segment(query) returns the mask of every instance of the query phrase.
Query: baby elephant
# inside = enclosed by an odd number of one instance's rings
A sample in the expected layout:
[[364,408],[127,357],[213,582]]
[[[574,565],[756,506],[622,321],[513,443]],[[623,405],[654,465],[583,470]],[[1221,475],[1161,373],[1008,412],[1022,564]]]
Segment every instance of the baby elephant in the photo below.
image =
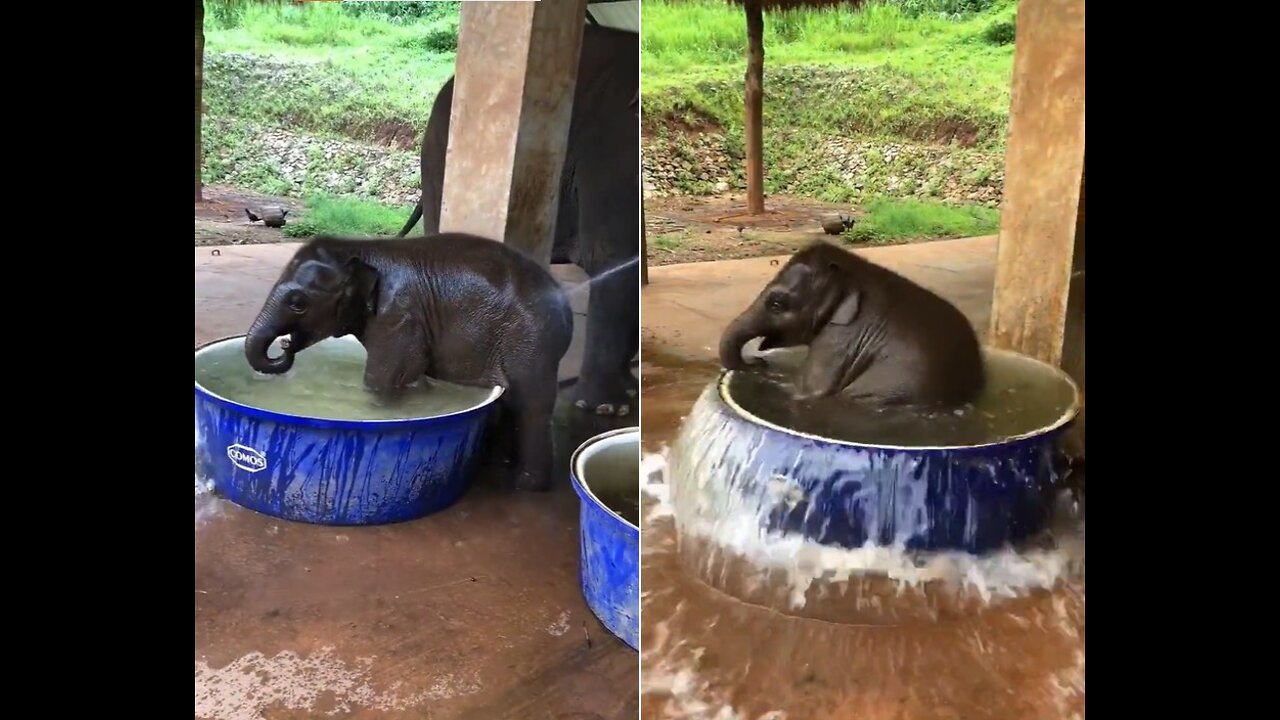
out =
[[809,353],[797,382],[797,400],[835,395],[849,389],[850,396],[883,404],[958,405],[973,400],[983,388],[985,377],[980,345],[972,327],[960,311],[935,294],[890,271],[825,242],[817,242],[795,254],[746,311],[735,320],[722,335],[719,352],[724,367],[737,370],[746,364],[740,352],[746,342],[762,336],[761,350],[808,344]]
[[[454,232],[426,238],[373,240],[318,237],[300,248],[279,278],[247,335],[245,350],[248,361],[260,373],[283,373],[290,369],[295,354],[325,338],[353,334],[367,350],[364,382],[371,391],[392,395],[428,376],[455,383],[505,387],[501,410],[504,434],[512,433],[517,488],[546,489],[550,482],[552,457],[551,416],[556,399],[558,364],[570,345],[572,318],[569,302],[557,282],[538,263],[502,243]],[[268,357],[268,347],[281,336],[287,336],[281,357]]]

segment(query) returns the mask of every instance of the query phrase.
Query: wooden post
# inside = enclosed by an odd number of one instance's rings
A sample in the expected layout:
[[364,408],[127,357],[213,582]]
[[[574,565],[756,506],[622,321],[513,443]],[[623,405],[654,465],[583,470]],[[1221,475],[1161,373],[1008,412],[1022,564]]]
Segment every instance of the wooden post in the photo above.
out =
[[1001,218],[990,339],[994,346],[1012,349],[1064,367],[1083,385],[1084,246],[1083,205],[1085,142],[1085,111],[1084,0],[1021,0],[1018,12],[1004,200]]
[[640,254],[641,266],[641,285],[647,285],[649,281],[647,263],[647,222],[644,210],[643,198],[641,200],[641,231],[642,245]]
[[761,0],[745,0],[744,5],[747,22],[747,65],[745,77],[745,108],[744,127],[747,167],[747,213],[754,215],[764,213],[763,166],[762,113],[763,62],[764,58],[763,41],[763,13]]
[[440,231],[465,232],[509,243],[545,264],[549,264],[585,15],[586,0],[558,0],[554,2],[467,2],[462,5],[454,92],[445,165]]
[[195,35],[195,178],[195,202],[202,202],[202,114],[203,60],[205,39],[203,30],[204,10],[203,0],[196,0]]

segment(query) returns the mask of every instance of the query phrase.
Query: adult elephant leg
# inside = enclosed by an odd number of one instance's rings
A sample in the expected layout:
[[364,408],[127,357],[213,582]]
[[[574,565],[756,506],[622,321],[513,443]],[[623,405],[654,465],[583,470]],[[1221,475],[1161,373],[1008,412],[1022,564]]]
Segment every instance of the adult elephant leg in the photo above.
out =
[[444,174],[454,83],[452,77],[442,88],[436,99],[423,139],[420,162],[420,173],[421,186],[420,209],[424,235],[434,235],[439,232]]
[[[579,209],[579,244],[584,268],[591,276],[584,358],[577,385],[572,394],[574,406],[580,410],[602,415],[630,415],[633,409],[636,382],[629,369],[638,347],[639,317],[639,288],[637,190],[635,183],[624,177],[610,183],[600,182],[580,182],[578,187]],[[592,174],[584,173],[580,177],[591,178]]]
[[632,412],[635,396],[636,382],[630,368],[638,343],[638,264],[632,259],[619,266],[605,271],[593,279],[590,290],[584,358],[579,380],[573,395],[575,408],[602,415],[627,415]]

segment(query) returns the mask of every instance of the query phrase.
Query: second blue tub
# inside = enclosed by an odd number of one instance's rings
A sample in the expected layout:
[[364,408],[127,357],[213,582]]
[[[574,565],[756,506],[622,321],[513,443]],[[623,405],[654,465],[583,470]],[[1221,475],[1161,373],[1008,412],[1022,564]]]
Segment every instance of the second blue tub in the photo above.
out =
[[586,603],[606,628],[633,649],[638,649],[639,621],[639,525],[630,521],[609,506],[639,509],[639,429],[632,427],[614,430],[591,438],[576,450],[571,460],[571,482],[580,499],[581,583]]

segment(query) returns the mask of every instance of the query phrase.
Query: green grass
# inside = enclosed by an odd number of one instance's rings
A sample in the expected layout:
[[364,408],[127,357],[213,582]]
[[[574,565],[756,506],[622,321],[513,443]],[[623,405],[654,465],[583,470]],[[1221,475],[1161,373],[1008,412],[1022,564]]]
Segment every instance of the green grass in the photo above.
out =
[[993,234],[999,229],[999,211],[991,208],[967,205],[961,206],[914,200],[902,200],[881,198],[870,201],[864,208],[866,214],[851,228],[844,233],[844,238],[852,242],[867,244],[889,244],[906,240],[970,237]]
[[[853,12],[846,8],[765,13],[765,127],[811,129],[825,132],[932,140],[933,128],[964,122],[973,126],[979,143],[1001,145],[1007,116],[1012,63],[1011,22],[1016,9],[1015,0],[881,0]],[[696,125],[710,122],[734,133],[742,126],[742,76],[744,69],[745,23],[741,9],[720,0],[647,0],[643,5],[642,62],[646,120],[652,124],[665,118]]]
[[410,125],[420,134],[426,123],[434,97],[454,69],[457,29],[457,4],[443,4],[429,16],[398,16],[337,4],[277,5],[248,4],[206,23],[206,117],[215,120],[229,117],[273,124],[302,132],[372,139],[389,126]]
[[287,224],[281,232],[288,237],[309,237],[323,234],[360,237],[389,236],[395,235],[401,228],[413,209],[412,205],[399,207],[388,206],[375,202],[341,197],[313,196],[306,199],[307,211],[298,221]]
[[656,235],[649,241],[653,246],[661,250],[670,251],[679,250],[687,244],[690,238],[688,231],[680,231]]

